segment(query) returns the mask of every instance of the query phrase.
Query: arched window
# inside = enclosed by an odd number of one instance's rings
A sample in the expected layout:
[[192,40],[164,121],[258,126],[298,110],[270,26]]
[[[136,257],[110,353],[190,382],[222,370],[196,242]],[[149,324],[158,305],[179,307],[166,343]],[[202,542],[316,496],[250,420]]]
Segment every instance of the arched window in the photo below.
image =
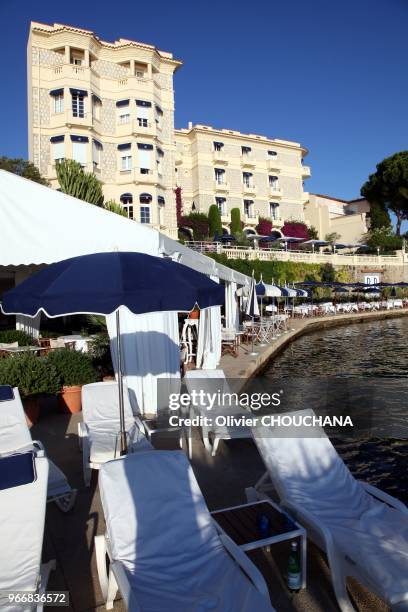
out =
[[139,200],[141,204],[148,204],[152,202],[152,198],[151,194],[147,193],[143,193],[139,195]]
[[122,204],[133,204],[133,195],[130,193],[125,193],[120,196],[120,200]]

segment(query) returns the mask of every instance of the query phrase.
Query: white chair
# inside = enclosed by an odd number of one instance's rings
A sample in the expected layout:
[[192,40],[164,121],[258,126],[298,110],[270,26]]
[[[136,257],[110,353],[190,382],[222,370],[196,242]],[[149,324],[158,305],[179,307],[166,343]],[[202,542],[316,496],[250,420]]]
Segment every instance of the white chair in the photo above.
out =
[[[187,458],[181,451],[156,451],[127,456],[104,464],[100,469],[99,484],[106,525],[106,534],[95,537],[95,545],[99,578],[107,609],[111,609],[118,587],[127,610],[138,611],[146,610],[184,612],[272,612],[267,586],[259,571],[230,538],[218,534]],[[107,572],[107,555],[111,563]]]
[[[55,567],[55,560],[41,565],[47,494],[48,472],[48,461],[42,451],[31,450],[24,452],[0,457],[0,609],[6,612],[14,612],[43,611],[41,597],[45,595],[49,574]],[[39,603],[11,603],[7,593],[18,593],[22,591],[38,595]]]
[[[211,418],[211,424],[201,426],[204,447],[215,457],[219,444],[220,440],[225,440],[241,438],[251,438],[251,430],[247,427],[235,426],[231,427],[216,423],[216,418],[221,416],[242,417],[249,417],[250,413],[236,403],[231,402],[232,406],[223,406],[215,405],[210,411],[204,406],[190,406],[191,417],[195,414]],[[230,389],[223,370],[191,370],[186,373],[184,379],[188,393],[204,391],[206,393],[215,394],[219,391],[226,394],[231,393]],[[189,437],[189,454],[191,459],[192,450],[191,441],[191,431]]]
[[[40,441],[33,441],[26,420],[18,388],[14,388],[2,386],[3,393],[8,391],[7,399],[0,400],[0,456],[9,455],[15,453],[29,450],[40,449],[45,452],[45,449]],[[49,459],[49,468],[47,502],[56,502],[57,507],[63,512],[67,512],[73,508],[76,498],[77,490],[71,488],[63,472]],[[6,395],[1,394],[0,397],[6,397]]]
[[[103,463],[120,456],[120,423],[118,389],[118,383],[114,381],[87,384],[82,387],[82,412],[83,422],[78,424],[79,443],[83,454],[83,473],[85,485],[89,486],[93,469],[98,470]],[[124,401],[125,423],[129,453],[139,450],[151,450],[153,447],[144,435],[144,427],[137,415],[133,414],[126,385],[124,385]]]
[[[353,577],[386,601],[395,610],[408,610],[408,509],[402,502],[368,484],[355,480],[322,429],[318,425],[314,427],[294,427],[284,432],[275,428],[254,427],[252,431],[256,444],[267,469],[267,473],[257,484],[254,489],[247,490],[247,498],[267,498],[268,477],[280,498],[281,503],[301,523],[307,528],[309,537],[327,554],[337,601],[342,612],[350,612],[354,609],[347,593],[346,577]],[[294,417],[316,417],[312,409],[290,413]]]

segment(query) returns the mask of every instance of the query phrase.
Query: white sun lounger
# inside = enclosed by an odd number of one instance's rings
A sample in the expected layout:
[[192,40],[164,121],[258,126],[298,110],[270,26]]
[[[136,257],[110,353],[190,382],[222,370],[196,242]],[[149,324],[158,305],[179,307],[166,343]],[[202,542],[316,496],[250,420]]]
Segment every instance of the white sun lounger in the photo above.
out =
[[[44,447],[40,441],[33,441],[26,420],[18,388],[10,389],[12,391],[13,399],[0,401],[0,456],[7,455],[35,448],[39,448],[44,451]],[[47,502],[55,502],[59,509],[67,513],[73,506],[75,502],[77,491],[70,486],[63,472],[49,459],[49,468]]]
[[[268,472],[254,488],[246,490],[248,499],[267,497],[267,479],[268,475],[282,503],[295,518],[307,528],[309,537],[327,554],[337,601],[342,612],[349,612],[354,609],[347,593],[346,578],[353,577],[386,601],[394,611],[408,610],[408,509],[403,503],[378,489],[355,479],[339,456],[322,428],[295,427],[284,434],[276,429],[260,427],[252,428],[254,439]],[[290,413],[294,415],[315,415],[311,410]],[[284,435],[298,437],[280,437]]]
[[[211,417],[212,421],[212,425],[204,425],[201,427],[204,446],[215,457],[220,440],[225,440],[241,438],[252,438],[251,430],[247,427],[238,425],[231,427],[214,422],[217,416],[249,417],[250,413],[240,406],[235,404],[235,405],[223,407],[215,406],[210,411],[205,407],[195,406],[191,406],[192,412],[202,416]],[[207,393],[216,393],[218,390],[213,381],[216,379],[222,382],[220,389],[223,393],[232,393],[223,370],[203,370],[191,370],[186,373],[184,379],[189,395],[194,391],[200,392],[201,390]],[[191,431],[190,433],[190,459],[191,457]],[[212,436],[212,445],[209,437]]]
[[[118,391],[118,385],[116,381],[92,383],[82,387],[82,412],[83,422],[78,424],[79,443],[83,454],[83,472],[85,485],[89,486],[93,469],[98,470],[103,463],[120,456],[120,425]],[[127,388],[124,384],[124,403],[128,448],[129,452],[151,450],[152,446],[145,436],[143,424],[138,417],[133,414],[129,399]]]
[[43,610],[43,603],[14,603],[9,600],[8,593],[29,592],[40,596],[44,595],[51,570],[55,569],[55,561],[41,564],[48,481],[48,461],[41,450],[33,449],[22,453],[0,457],[0,609],[4,612],[23,612]]
[[[99,578],[107,609],[111,609],[118,587],[122,595],[126,608],[134,612],[148,610],[159,612],[272,612],[267,586],[259,571],[230,538],[218,534],[188,460],[182,451],[157,451],[130,455],[104,464],[100,469],[99,484],[106,525],[106,535],[96,536],[95,541]],[[107,573],[106,554],[111,562]]]

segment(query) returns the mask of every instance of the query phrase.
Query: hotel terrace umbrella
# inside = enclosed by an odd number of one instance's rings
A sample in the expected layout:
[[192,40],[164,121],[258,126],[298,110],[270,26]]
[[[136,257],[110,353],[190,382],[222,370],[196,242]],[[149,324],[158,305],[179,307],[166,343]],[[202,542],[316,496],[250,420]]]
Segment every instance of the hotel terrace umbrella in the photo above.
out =
[[[255,278],[252,275],[250,287],[250,290],[246,307],[246,315],[252,318],[252,323],[254,323],[254,318],[259,316],[259,308],[257,298]],[[252,351],[250,355],[254,356],[258,354],[258,353],[254,351],[254,333],[252,330]]]
[[304,241],[301,246],[311,246],[312,248],[313,253],[315,249],[315,248],[319,248],[321,247],[328,246],[329,242],[322,240],[313,239],[305,241]]
[[49,317],[55,317],[77,314],[91,314],[108,315],[116,312],[116,325],[120,422],[121,454],[126,454],[127,448],[124,413],[120,323],[120,307],[125,306],[135,314],[164,311],[190,311],[196,304],[201,308],[222,304],[224,300],[224,288],[197,271],[171,260],[134,252],[110,252],[79,256],[51,264],[27,279],[5,294],[1,308],[5,314],[20,314],[33,317],[41,311]]
[[278,241],[285,244],[285,250],[287,250],[288,243],[289,244],[293,244],[301,242],[305,241],[304,240],[304,238],[292,237],[285,236],[281,238]]
[[[262,326],[263,318],[263,298],[266,292],[266,288],[264,283],[263,282],[263,278],[261,273],[261,277],[259,283],[257,283],[255,287],[256,289],[256,293],[258,298],[260,298],[260,316],[261,324]],[[259,345],[262,346],[266,346],[263,344]]]

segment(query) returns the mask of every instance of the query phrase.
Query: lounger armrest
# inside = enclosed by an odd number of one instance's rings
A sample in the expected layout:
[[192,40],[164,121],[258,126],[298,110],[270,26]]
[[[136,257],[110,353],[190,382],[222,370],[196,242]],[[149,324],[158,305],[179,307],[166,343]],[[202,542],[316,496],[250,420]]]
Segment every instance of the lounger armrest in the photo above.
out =
[[136,600],[135,595],[132,591],[129,581],[122,563],[118,561],[113,561],[110,566],[116,580],[119,589],[123,599],[126,605],[126,609],[130,610],[130,609],[134,612],[142,612],[142,609]]
[[406,505],[402,502],[396,498],[386,493],[380,489],[363,481],[359,481],[360,483],[369,494],[381,501],[405,514],[408,514],[408,509]]
[[220,539],[224,547],[227,551],[248,577],[259,592],[269,599],[269,593],[268,588],[263,577],[259,571],[244,552],[225,534],[219,534]]
[[142,419],[137,415],[135,415],[134,418],[135,423],[136,427],[140,430],[140,432],[144,434],[145,432],[145,428]]
[[83,422],[79,422],[78,425],[78,434],[79,438],[82,438],[89,437],[89,430],[87,425]]

